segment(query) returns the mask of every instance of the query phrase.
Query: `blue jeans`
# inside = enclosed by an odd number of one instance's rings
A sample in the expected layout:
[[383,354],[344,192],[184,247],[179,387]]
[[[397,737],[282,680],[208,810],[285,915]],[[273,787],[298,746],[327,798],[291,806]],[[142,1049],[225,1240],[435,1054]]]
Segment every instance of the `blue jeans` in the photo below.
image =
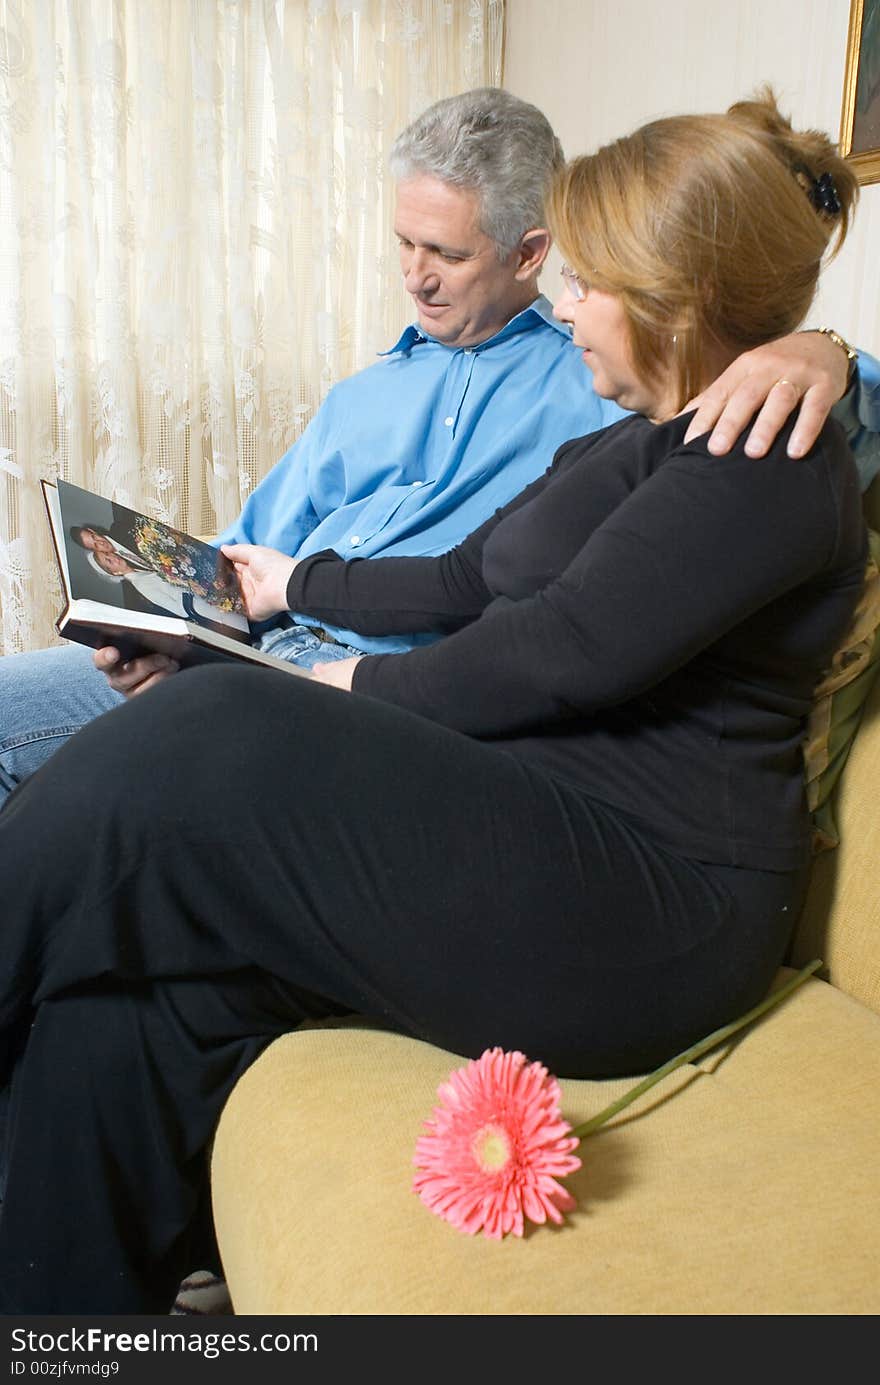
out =
[[[0,808],[16,786],[32,774],[82,726],[126,700],[111,689],[104,675],[94,668],[92,650],[73,644],[0,658]],[[267,631],[259,640],[259,648],[280,658],[311,669],[316,663],[359,656],[363,651],[320,639],[309,627],[294,625]]]

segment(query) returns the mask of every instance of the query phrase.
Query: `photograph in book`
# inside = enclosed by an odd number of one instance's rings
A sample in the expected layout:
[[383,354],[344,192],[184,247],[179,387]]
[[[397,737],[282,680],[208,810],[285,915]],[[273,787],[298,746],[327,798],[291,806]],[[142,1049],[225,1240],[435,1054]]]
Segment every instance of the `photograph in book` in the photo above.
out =
[[238,658],[302,674],[302,670],[255,648],[234,568],[217,547],[174,529],[169,525],[61,480],[41,482],[66,601],[56,626],[63,637],[97,648],[113,644],[126,659],[151,651],[165,653],[186,665],[220,658]]

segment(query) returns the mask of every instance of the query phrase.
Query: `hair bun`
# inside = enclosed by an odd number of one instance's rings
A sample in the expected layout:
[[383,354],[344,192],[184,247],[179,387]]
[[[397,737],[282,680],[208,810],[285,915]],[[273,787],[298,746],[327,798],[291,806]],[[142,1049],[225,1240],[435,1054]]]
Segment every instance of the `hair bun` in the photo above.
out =
[[772,87],[764,84],[751,99],[735,103],[727,113],[773,140],[779,156],[788,166],[814,208],[823,220],[829,219],[835,221],[839,244],[843,237],[858,196],[858,181],[850,166],[840,157],[837,148],[823,132],[813,129],[798,131],[780,111]]

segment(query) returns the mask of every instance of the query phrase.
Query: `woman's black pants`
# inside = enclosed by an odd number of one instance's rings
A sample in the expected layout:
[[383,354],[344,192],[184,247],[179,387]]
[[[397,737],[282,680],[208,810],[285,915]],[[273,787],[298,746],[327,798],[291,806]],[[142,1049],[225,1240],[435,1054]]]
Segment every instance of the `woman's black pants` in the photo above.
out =
[[0,819],[0,897],[8,903],[0,971],[0,1022],[8,1073],[17,1059],[8,1133],[8,1183],[0,1223],[0,1308],[7,1313],[165,1312],[204,1248],[208,1144],[234,1083],[272,1039],[308,1018],[355,1011],[460,1054],[475,1056],[491,1045],[519,1049],[560,1076],[616,1075],[647,1070],[752,1005],[766,992],[787,945],[800,877],[699,865],[652,845],[600,802],[501,751],[375,701],[267,670],[216,666],[180,674],[87,727],[12,796]]

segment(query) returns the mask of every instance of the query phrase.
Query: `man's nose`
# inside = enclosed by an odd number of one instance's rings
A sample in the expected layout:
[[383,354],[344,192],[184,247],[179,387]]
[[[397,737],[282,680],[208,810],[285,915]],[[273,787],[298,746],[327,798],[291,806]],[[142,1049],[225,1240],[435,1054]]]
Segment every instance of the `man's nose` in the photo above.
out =
[[412,253],[405,271],[405,287],[409,293],[414,294],[434,291],[439,285],[439,277],[433,264],[430,255],[420,249],[416,248]]

